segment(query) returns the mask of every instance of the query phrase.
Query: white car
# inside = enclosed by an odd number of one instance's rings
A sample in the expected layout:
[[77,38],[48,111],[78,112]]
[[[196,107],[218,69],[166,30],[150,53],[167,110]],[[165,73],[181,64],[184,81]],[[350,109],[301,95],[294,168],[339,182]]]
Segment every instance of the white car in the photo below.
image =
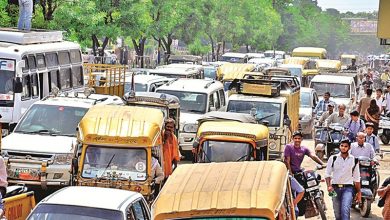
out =
[[121,98],[116,96],[72,92],[68,94],[63,93],[56,96],[49,96],[33,104],[26,112],[20,120],[12,133],[4,138],[3,137],[1,153],[7,165],[8,177],[8,182],[12,184],[22,184],[40,186],[44,189],[51,186],[64,186],[69,184],[70,178],[71,162],[76,142],[76,129],[78,124],[90,107],[95,105],[116,104],[120,105],[124,103]]
[[[168,82],[170,79],[167,78],[162,76],[154,75],[134,75],[134,78],[135,92],[155,92],[158,87]],[[125,93],[131,92],[130,91],[132,83],[132,76],[130,75],[126,75],[125,80]]]
[[114,220],[143,219],[151,219],[150,211],[146,201],[140,193],[118,189],[94,187],[76,186],[72,186],[61,189],[43,199],[34,209],[26,219],[31,220],[53,219],[57,220],[84,219]]
[[318,97],[316,91],[316,90],[310,88],[302,87],[301,86],[300,94],[300,98],[299,119],[299,124],[303,134],[313,135],[314,120],[315,118],[314,112],[314,108],[316,107],[318,101]]
[[179,144],[183,151],[191,151],[193,142],[197,131],[197,120],[206,113],[212,111],[224,111],[226,108],[226,98],[222,82],[213,80],[191,79],[177,79],[166,84],[158,88],[156,92],[173,95],[179,98],[180,102],[180,123]]

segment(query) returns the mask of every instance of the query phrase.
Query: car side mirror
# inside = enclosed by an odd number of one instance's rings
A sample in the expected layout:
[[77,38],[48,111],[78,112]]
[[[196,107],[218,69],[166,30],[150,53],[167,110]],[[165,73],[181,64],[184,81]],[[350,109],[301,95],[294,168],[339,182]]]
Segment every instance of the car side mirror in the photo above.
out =
[[287,118],[286,119],[285,118],[283,122],[285,126],[289,127],[291,124],[291,120]]
[[15,78],[13,84],[14,82],[14,93],[22,93],[23,89],[23,87],[21,77],[17,77]]
[[200,144],[199,141],[199,140],[200,139],[196,138],[193,143],[193,148],[198,148]]
[[78,159],[76,158],[72,158],[72,174],[75,175],[77,174],[78,170]]

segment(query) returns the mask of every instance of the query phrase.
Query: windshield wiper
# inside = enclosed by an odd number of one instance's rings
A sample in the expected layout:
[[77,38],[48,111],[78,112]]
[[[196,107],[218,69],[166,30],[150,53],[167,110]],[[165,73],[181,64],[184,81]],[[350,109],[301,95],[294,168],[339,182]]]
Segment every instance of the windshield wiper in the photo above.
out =
[[248,157],[248,155],[246,154],[242,156],[235,161],[240,161],[246,157]]
[[199,110],[188,110],[186,111],[190,112],[203,113],[203,111]]
[[275,113],[273,113],[269,115],[261,118],[256,119],[259,121],[260,121],[273,116],[277,114]]
[[103,171],[100,177],[98,177],[98,181],[100,181],[102,178],[105,172],[107,171],[108,167],[110,167],[111,164],[115,156],[115,154],[113,154],[111,158]]
[[54,136],[58,135],[59,132],[57,131],[52,131],[45,129],[40,129],[42,130],[30,131],[19,131],[19,132],[27,134],[46,134]]

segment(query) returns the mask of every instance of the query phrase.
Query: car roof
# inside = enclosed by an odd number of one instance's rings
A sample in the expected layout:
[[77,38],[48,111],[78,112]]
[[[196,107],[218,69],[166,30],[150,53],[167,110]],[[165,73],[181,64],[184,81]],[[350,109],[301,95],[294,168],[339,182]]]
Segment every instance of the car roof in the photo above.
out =
[[224,57],[231,57],[244,58],[248,56],[247,54],[243,53],[228,52],[226,53],[225,53],[221,56]]
[[107,209],[116,210],[120,210],[123,205],[142,197],[139,193],[131,191],[118,189],[108,188],[95,187],[79,186],[70,186],[57,191],[43,199],[39,204],[47,204],[66,205],[88,207]]
[[[118,96],[107,95],[99,94],[91,94],[88,98],[81,92],[74,91],[76,92],[71,92],[66,95],[65,93],[62,93],[57,96],[48,96],[41,100],[34,103],[33,105],[39,104],[50,105],[57,105],[73,107],[77,107],[88,108],[94,105],[100,105],[115,104],[119,105],[123,103],[122,99]],[[77,97],[75,97],[75,93],[77,93]]]
[[186,91],[190,91],[195,92],[204,93],[208,91],[212,91],[217,90],[223,88],[223,84],[221,82],[213,80],[201,79],[177,79],[159,87],[156,91],[161,93],[161,90]]
[[[152,82],[165,81],[169,80],[168,78],[163,76],[157,75],[144,75],[138,74],[140,75],[134,75],[134,79],[135,83],[144,83],[144,84],[148,82]],[[131,75],[127,75],[125,81],[127,83],[131,83],[132,77]]]
[[303,69],[303,65],[299,64],[283,64],[279,65],[279,67],[284,68],[298,68]]
[[349,84],[354,81],[353,77],[347,76],[343,76],[339,74],[335,75],[315,75],[311,81],[312,82],[319,82],[328,83],[345,84]]

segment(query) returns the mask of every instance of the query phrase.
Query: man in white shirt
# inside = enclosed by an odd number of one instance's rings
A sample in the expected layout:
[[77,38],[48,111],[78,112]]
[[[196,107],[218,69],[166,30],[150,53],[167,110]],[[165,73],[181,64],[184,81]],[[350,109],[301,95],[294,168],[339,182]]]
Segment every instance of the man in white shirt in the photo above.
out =
[[380,110],[380,112],[382,112],[382,108],[384,100],[382,94],[383,96],[383,92],[382,89],[378,88],[377,90],[376,88],[376,98],[375,96],[376,103]]
[[351,144],[351,149],[349,153],[355,157],[356,158],[360,157],[361,156],[367,157],[371,159],[374,159],[375,153],[373,146],[369,143],[365,142],[366,138],[366,134],[362,132],[358,132],[356,140],[358,141]]
[[361,202],[360,180],[360,176],[359,165],[353,156],[349,154],[350,146],[350,141],[347,139],[341,141],[340,148],[340,153],[329,158],[325,175],[327,187],[329,193],[334,193],[338,194],[332,198],[333,202],[334,213],[336,220],[350,220],[350,211],[352,203],[354,191],[354,186],[356,190],[356,198],[357,202]]

